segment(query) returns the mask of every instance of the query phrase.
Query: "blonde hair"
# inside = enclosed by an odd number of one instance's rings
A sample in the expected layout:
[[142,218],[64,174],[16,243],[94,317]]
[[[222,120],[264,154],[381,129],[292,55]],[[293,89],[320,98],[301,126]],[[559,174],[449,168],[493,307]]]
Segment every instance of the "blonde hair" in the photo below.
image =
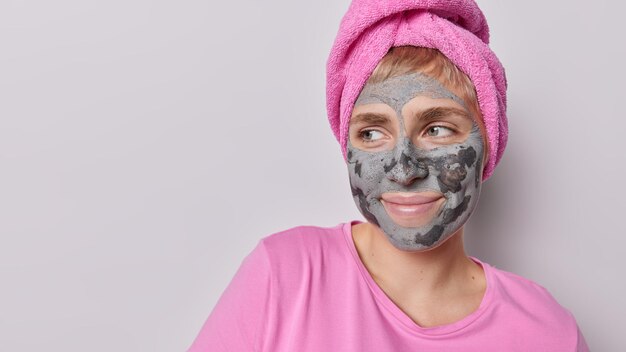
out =
[[439,50],[430,48],[410,46],[399,46],[391,48],[378,64],[369,78],[366,83],[378,83],[392,77],[416,72],[420,72],[437,80],[463,100],[470,111],[476,117],[476,121],[482,133],[485,146],[485,155],[489,156],[489,146],[486,139],[486,132],[476,93],[475,87],[470,78],[445,56]]

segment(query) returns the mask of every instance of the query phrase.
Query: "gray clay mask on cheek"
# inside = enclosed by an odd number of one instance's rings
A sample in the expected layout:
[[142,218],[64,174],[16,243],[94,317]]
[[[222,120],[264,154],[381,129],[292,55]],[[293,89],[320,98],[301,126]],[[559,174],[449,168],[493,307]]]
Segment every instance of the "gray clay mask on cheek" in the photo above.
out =
[[[395,247],[402,250],[421,251],[436,247],[456,232],[467,221],[476,205],[481,187],[483,140],[479,129],[475,121],[469,135],[463,142],[441,146],[430,150],[416,147],[406,134],[402,114],[402,107],[413,98],[420,95],[436,99],[451,99],[467,109],[463,101],[444,87],[436,80],[420,73],[414,73],[390,78],[380,83],[365,85],[354,106],[371,103],[383,103],[389,105],[395,111],[400,133],[393,149],[375,152],[358,149],[348,139],[347,154],[347,162],[352,193],[357,206],[366,219],[380,228]],[[394,222],[381,202],[381,195],[388,192],[424,192],[426,191],[442,193],[444,201],[433,217],[424,225],[417,227],[403,227]]]

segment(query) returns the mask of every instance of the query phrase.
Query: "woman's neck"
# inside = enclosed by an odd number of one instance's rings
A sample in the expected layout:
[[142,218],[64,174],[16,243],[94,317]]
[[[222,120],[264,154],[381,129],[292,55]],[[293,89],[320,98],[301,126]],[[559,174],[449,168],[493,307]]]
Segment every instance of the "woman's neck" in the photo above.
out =
[[393,291],[400,295],[408,295],[417,300],[435,295],[464,295],[481,290],[484,292],[485,283],[483,269],[468,257],[465,252],[463,242],[463,226],[454,234],[442,244],[433,249],[420,252],[412,252],[400,250],[393,246],[379,227],[366,222],[353,226],[353,237],[359,256],[371,275],[383,290]]

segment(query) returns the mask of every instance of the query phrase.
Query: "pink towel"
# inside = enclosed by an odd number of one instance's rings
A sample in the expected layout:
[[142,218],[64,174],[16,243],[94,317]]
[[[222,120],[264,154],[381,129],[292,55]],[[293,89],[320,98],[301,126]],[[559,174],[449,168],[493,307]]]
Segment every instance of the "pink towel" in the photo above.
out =
[[362,88],[378,63],[391,47],[409,45],[438,49],[471,79],[476,88],[478,99],[486,130],[490,151],[489,159],[484,168],[483,181],[489,178],[502,155],[507,141],[508,131],[506,113],[506,80],[504,68],[489,47],[489,30],[485,17],[475,2],[471,0],[353,0],[341,23],[327,63],[327,109],[329,121],[334,134],[340,144],[345,160],[348,135],[349,121],[355,101]]

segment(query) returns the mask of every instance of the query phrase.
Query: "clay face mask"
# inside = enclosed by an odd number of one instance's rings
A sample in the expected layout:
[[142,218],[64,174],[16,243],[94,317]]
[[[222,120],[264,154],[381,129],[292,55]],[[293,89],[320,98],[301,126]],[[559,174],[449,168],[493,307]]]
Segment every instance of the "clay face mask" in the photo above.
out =
[[[359,210],[368,221],[380,227],[392,244],[399,249],[415,251],[426,250],[437,246],[457,231],[467,220],[475,207],[480,193],[482,170],[483,140],[478,126],[462,100],[434,79],[419,73],[413,73],[390,78],[380,83],[365,85],[354,106],[384,103],[392,108],[399,127],[392,150],[374,151],[356,148],[350,139],[354,138],[351,132],[347,148],[347,162],[353,197]],[[406,122],[402,114],[402,107],[418,95],[436,99],[450,99],[462,107],[472,119],[472,127],[464,140],[441,144],[429,149],[416,146],[405,129]],[[398,221],[397,214],[402,212],[402,207],[382,198],[390,194],[415,195],[419,198],[419,193],[439,196],[438,201],[422,205],[432,210],[416,215],[424,220],[415,226],[407,226]]]

